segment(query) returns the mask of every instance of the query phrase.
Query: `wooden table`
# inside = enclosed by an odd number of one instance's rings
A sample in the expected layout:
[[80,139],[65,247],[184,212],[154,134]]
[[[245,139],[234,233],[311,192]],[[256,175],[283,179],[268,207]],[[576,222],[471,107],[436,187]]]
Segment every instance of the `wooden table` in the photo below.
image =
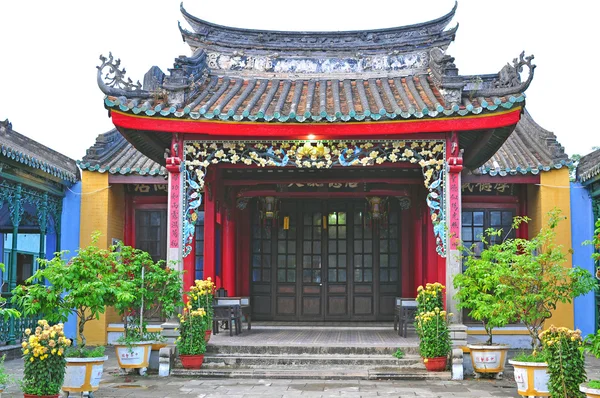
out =
[[242,313],[248,324],[248,330],[251,330],[251,314],[250,297],[215,297],[213,302],[217,305],[239,305],[241,309]]

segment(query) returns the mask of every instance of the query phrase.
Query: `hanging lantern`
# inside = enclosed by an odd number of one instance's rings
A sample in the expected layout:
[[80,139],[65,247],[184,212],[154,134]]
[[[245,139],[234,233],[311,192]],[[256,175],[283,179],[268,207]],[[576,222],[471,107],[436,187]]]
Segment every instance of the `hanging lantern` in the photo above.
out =
[[370,217],[374,220],[378,220],[382,218],[382,212],[383,202],[382,198],[378,197],[367,197],[367,200],[369,204],[369,209]]
[[374,223],[382,224],[381,226],[385,225],[387,220],[387,198],[375,197],[367,197],[368,206],[367,217],[372,228]]
[[277,198],[270,196],[260,198],[260,200],[262,207],[260,211],[261,219],[267,221],[267,220],[272,222],[277,219],[278,215],[278,211],[277,206],[278,206],[278,202]]

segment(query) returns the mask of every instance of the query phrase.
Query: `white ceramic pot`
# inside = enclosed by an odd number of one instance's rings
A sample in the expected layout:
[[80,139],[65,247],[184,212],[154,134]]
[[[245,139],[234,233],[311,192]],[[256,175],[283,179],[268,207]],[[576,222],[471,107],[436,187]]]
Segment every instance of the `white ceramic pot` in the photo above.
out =
[[587,398],[600,398],[600,389],[593,388],[589,387],[587,383],[585,383],[580,385],[580,391],[585,393]]
[[481,374],[486,373],[496,374],[496,378],[501,378],[505,368],[507,356],[507,352],[510,346],[506,345],[467,345],[470,351],[470,355],[475,373],[475,377],[479,378]]
[[137,342],[129,345],[115,344],[115,348],[118,362],[121,369],[139,369],[140,375],[144,375],[146,374],[149,363],[153,341],[144,341],[142,342]]
[[517,384],[518,393],[521,395],[531,397],[549,397],[550,395],[548,387],[549,374],[547,370],[548,366],[547,363],[529,362],[523,362],[511,360],[507,361],[514,367],[514,377]]
[[102,375],[104,362],[108,359],[107,355],[102,357],[86,358],[66,358],[67,363],[64,381],[62,388],[63,391],[67,392],[67,396],[72,393],[93,392],[98,390]]

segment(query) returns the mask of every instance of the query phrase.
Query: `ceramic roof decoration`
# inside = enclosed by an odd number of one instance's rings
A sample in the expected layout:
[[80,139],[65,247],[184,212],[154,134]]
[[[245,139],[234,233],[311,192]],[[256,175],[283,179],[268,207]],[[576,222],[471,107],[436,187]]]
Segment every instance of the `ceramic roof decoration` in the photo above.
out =
[[588,183],[592,180],[597,180],[600,175],[600,149],[598,149],[582,157],[581,158],[577,166],[577,180],[583,183]]
[[43,145],[13,130],[12,125],[8,120],[0,122],[0,163],[2,158],[19,163],[39,171],[41,175],[59,180],[62,184],[69,185],[80,180],[80,173],[75,161],[66,156]]
[[108,132],[101,134],[97,137],[94,145],[88,149],[85,156],[77,163],[82,170],[97,171],[101,173],[107,172],[111,174],[150,176],[166,176],[166,169],[161,165],[148,158],[133,147],[115,128]]
[[529,113],[525,110],[521,119],[513,132],[498,151],[482,166],[475,171],[478,174],[487,174],[493,176],[536,174],[542,171],[548,171],[571,165],[572,161],[568,157],[563,148],[557,140],[555,134],[544,129],[535,122]]
[[[494,153],[512,132],[525,101],[525,92],[534,76],[533,57],[523,53],[496,73],[473,76],[459,75],[454,59],[445,52],[454,39],[458,26],[448,28],[456,10],[456,4],[449,13],[431,21],[407,26],[382,29],[338,32],[292,32],[234,28],[211,23],[193,16],[181,5],[181,11],[191,30],[180,26],[182,38],[191,48],[192,56],[179,56],[167,75],[155,66],[146,74],[143,85],[127,79],[119,59],[101,56],[97,74],[98,85],[105,94],[104,104],[111,112],[115,125],[139,150],[158,162],[170,143],[170,136],[164,131],[177,132],[173,125],[184,133],[211,134],[206,132],[209,123],[236,123],[235,127],[256,129],[247,135],[273,136],[278,133],[257,129],[281,126],[310,126],[392,124],[393,135],[400,134],[397,129],[401,122],[426,121],[449,121],[456,119],[511,114],[512,120],[494,130],[489,138],[491,145],[480,149],[466,166],[479,167]],[[460,134],[461,145],[476,140],[477,128],[465,123],[466,134]],[[410,132],[435,132],[452,130],[446,127],[428,125]],[[155,141],[151,144],[143,131],[155,131]]]

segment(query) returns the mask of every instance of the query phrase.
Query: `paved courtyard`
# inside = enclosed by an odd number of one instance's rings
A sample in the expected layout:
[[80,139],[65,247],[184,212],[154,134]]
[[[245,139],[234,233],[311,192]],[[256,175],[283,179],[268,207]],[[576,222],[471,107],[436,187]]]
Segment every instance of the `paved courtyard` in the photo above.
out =
[[[470,379],[462,381],[415,381],[325,380],[245,379],[199,379],[168,377],[161,378],[154,374],[143,377],[135,375],[119,375],[114,353],[110,350],[101,388],[94,396],[99,397],[143,397],[148,398],[189,396],[201,398],[208,397],[248,398],[257,397],[378,397],[382,396],[397,397],[518,397],[513,380],[476,380]],[[21,358],[5,362],[7,370],[17,378],[22,377],[23,363]],[[600,361],[587,357],[587,370],[590,377],[600,377]],[[12,385],[2,394],[2,398],[23,396],[16,385]]]

